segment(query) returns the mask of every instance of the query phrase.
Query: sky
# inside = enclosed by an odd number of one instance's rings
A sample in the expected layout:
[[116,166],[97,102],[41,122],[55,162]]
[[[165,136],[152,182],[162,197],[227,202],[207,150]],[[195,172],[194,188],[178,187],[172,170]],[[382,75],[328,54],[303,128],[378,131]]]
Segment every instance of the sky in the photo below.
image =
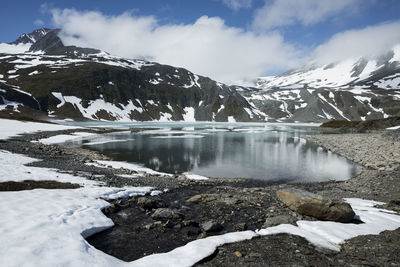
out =
[[61,38],[65,44],[98,48],[115,55],[131,58],[138,58],[186,68],[196,73],[229,83],[239,80],[252,79],[259,76],[274,75],[310,62],[329,63],[352,57],[372,57],[388,51],[396,44],[400,43],[400,1],[396,0],[207,0],[122,0],[70,1],[2,0],[2,7],[0,11],[0,23],[8,26],[0,28],[0,42],[12,42],[22,33],[28,33],[39,27],[62,28]]

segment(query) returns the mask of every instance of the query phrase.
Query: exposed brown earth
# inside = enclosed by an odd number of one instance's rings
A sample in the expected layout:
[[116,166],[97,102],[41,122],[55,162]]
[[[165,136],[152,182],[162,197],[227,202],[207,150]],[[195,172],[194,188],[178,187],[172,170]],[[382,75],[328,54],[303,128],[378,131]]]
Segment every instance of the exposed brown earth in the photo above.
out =
[[21,182],[7,181],[9,182],[1,182],[0,185],[0,191],[20,191],[24,190],[43,189],[75,189],[81,187],[77,184],[67,183],[65,183],[54,181],[50,181],[46,180],[42,181],[25,180]]

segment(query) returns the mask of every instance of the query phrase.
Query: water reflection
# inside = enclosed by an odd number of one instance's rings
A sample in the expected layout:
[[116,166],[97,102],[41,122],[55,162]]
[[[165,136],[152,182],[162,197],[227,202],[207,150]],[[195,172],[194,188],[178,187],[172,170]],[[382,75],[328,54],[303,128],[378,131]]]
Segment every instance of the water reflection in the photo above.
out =
[[[182,128],[156,130],[139,133],[110,134],[100,137],[104,140],[87,140],[79,145],[99,151],[116,160],[139,163],[158,171],[173,173],[191,172],[197,174],[211,177],[252,178],[273,181],[300,182],[311,181],[344,180],[350,178],[361,171],[360,167],[345,159],[322,149],[305,141],[301,136],[305,133],[304,129],[273,127],[217,129],[207,128]],[[109,142],[113,139],[117,142]]]

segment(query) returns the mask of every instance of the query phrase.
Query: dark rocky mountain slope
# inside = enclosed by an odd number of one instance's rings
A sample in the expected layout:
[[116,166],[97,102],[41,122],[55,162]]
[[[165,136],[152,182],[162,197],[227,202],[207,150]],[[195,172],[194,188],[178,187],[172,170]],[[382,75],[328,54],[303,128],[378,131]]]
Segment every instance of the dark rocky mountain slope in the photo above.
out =
[[17,110],[22,106],[41,111],[45,114],[62,118],[106,120],[139,121],[148,121],[152,120],[161,121],[253,121],[265,120],[263,116],[240,95],[234,89],[205,77],[199,76],[185,69],[139,60],[133,60],[116,57],[95,49],[65,46],[57,35],[60,30],[52,30],[34,43],[28,52],[19,54],[0,54],[0,104],[3,110]]
[[325,122],[333,119],[344,120],[368,120],[400,115],[400,48],[396,47],[386,55],[373,60],[355,59],[321,66],[315,65],[291,71],[275,77],[259,78],[253,87],[229,86],[195,74],[185,69],[146,61],[121,58],[96,49],[64,45],[58,35],[60,30],[39,29],[29,34],[23,34],[10,45],[31,44],[29,50],[18,53],[0,52],[0,114],[15,114],[19,112],[31,114],[79,120],[156,121],[274,121]]

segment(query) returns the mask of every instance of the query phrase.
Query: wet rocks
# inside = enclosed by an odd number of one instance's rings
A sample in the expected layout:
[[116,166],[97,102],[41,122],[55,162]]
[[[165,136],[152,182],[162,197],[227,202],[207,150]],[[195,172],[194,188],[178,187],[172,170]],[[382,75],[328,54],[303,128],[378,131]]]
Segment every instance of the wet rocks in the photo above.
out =
[[283,203],[284,203],[291,209],[301,214],[311,216],[318,219],[323,220],[333,221],[346,223],[351,222],[354,218],[355,214],[350,205],[343,201],[333,201],[326,199],[319,195],[306,191],[300,189],[292,188],[287,189],[283,190],[277,192],[277,195]]
[[146,197],[139,197],[137,200],[137,205],[146,210],[150,210],[154,209],[161,208],[165,207],[165,203],[159,200]]
[[278,216],[270,217],[266,218],[265,222],[262,227],[265,228],[271,227],[274,226],[281,224],[293,224],[297,221],[296,220],[293,216],[287,215],[276,215]]
[[159,208],[155,210],[155,212],[151,215],[152,219],[157,220],[165,220],[163,221],[170,220],[175,220],[180,219],[184,217],[184,215],[177,210],[173,209],[165,208]]
[[223,194],[203,194],[195,195],[185,201],[188,203],[207,203],[211,202],[216,203],[228,205],[235,205],[241,202],[241,201],[238,196],[236,196],[231,194],[227,194],[221,193]]
[[201,228],[206,232],[218,232],[222,230],[223,228],[223,226],[219,223],[211,220],[206,222],[202,224],[201,223]]
[[243,231],[247,230],[248,227],[246,223],[239,223],[235,225],[234,228],[235,231]]

